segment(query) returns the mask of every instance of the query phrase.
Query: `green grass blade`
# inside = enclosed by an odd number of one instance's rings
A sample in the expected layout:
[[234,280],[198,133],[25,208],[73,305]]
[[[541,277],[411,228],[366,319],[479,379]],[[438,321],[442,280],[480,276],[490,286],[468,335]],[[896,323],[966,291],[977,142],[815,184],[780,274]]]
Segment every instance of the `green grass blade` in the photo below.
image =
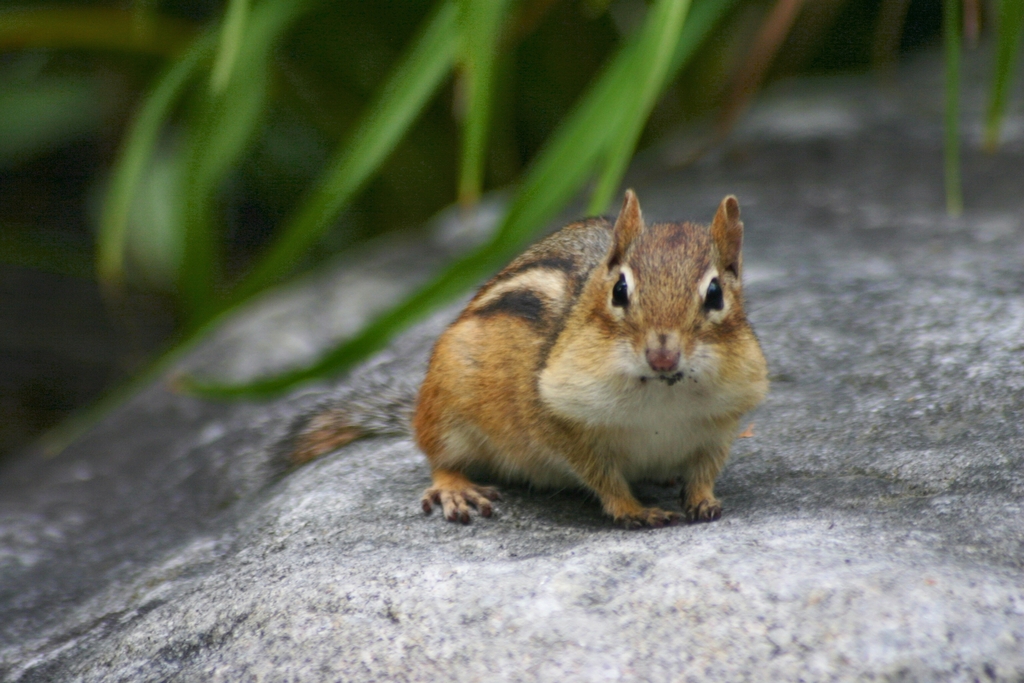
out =
[[229,295],[230,303],[236,303],[277,282],[291,271],[303,255],[332,225],[341,209],[376,171],[402,138],[423,109],[433,97],[453,67],[458,47],[458,7],[454,0],[446,0],[432,16],[425,29],[385,83],[377,100],[357,126],[352,136],[336,153],[311,193],[302,201],[279,236],[251,271]]
[[651,15],[645,25],[636,54],[623,82],[616,88],[623,94],[620,120],[612,139],[604,170],[593,193],[587,213],[596,214],[606,211],[621,181],[649,115],[666,84],[673,58],[690,4],[689,0],[662,0],[649,10]]
[[241,44],[249,11],[249,0],[229,0],[227,11],[223,21],[218,48],[211,74],[210,85],[212,95],[219,95],[224,89],[230,79]]
[[479,282],[481,278],[494,270],[496,263],[490,253],[476,252],[448,268],[444,274],[372,322],[355,336],[336,347],[311,366],[242,385],[222,385],[186,377],[179,378],[178,385],[182,390],[213,398],[261,398],[275,395],[297,384],[315,379],[348,367],[384,347],[398,330],[419,319]]
[[[617,113],[623,97],[621,89],[628,77],[639,42],[636,38],[628,42],[604,70],[573,111],[552,136],[528,172],[493,243],[504,248],[503,256],[506,260],[532,238],[539,227],[552,218],[578,193],[590,177],[601,154],[606,150],[620,120]],[[672,56],[669,79],[689,60],[717,22],[730,10],[737,0],[706,0],[694,4],[691,20],[686,22]]]
[[[638,36],[634,36],[607,65],[582,98],[574,110],[559,126],[529,169],[492,242],[481,249],[480,253],[490,253],[491,269],[501,266],[534,238],[538,229],[551,219],[572,200],[590,178],[600,156],[606,149],[620,119],[616,113],[622,97],[621,88],[628,75],[639,44]],[[705,0],[696,4],[693,12],[694,22],[687,22],[673,55],[670,74],[674,75],[687,62],[715,25],[733,5],[736,0]],[[457,264],[445,272],[454,274],[461,266]]]
[[234,66],[222,92],[205,91],[190,125],[183,188],[184,208],[182,230],[184,247],[178,279],[178,291],[182,307],[193,327],[217,312],[215,291],[219,278],[220,252],[218,237],[219,223],[215,218],[217,200],[222,183],[248,145],[265,109],[269,76],[269,65],[274,45],[293,20],[307,4],[290,0],[271,0],[253,8],[240,39]]
[[153,155],[163,123],[188,82],[197,74],[200,67],[211,55],[215,43],[213,34],[206,34],[196,39],[191,47],[169,67],[145,100],[126,137],[113,169],[101,216],[97,241],[97,274],[100,281],[108,285],[117,285],[122,281],[124,273],[124,260],[129,212],[145,169]]
[[1014,75],[1021,38],[1024,33],[1024,0],[1000,0],[999,4],[998,37],[993,80],[986,120],[984,146],[990,152],[995,150],[998,145],[1001,128]]
[[508,0],[463,0],[461,15],[464,91],[466,109],[464,122],[460,180],[458,193],[460,203],[467,205],[475,203],[479,198],[482,188],[488,127],[490,121],[494,71],[504,19],[507,12]]
[[[626,44],[589,88],[575,109],[558,128],[530,168],[494,238],[487,244],[448,267],[430,283],[372,322],[354,337],[341,343],[312,366],[242,385],[219,385],[184,377],[180,384],[184,389],[212,397],[227,398],[251,398],[271,396],[300,383],[343,370],[381,348],[399,331],[478,283],[520,251],[535,235],[537,230],[558,213],[579,191],[589,179],[618,119],[614,109],[620,97],[619,89],[639,42],[635,39]],[[705,0],[699,5],[701,22],[691,31],[684,31],[672,62],[673,69],[679,69],[693,53],[696,46],[732,5],[728,2]]]
[[242,385],[220,385],[183,377],[180,383],[184,390],[215,398],[251,398],[271,396],[297,384],[343,369],[383,347],[396,332],[421,318],[475,284],[506,261],[530,239],[537,227],[549,219],[576,194],[589,177],[606,140],[607,124],[616,98],[615,83],[620,82],[635,47],[635,41],[626,46],[591,87],[581,104],[558,129],[528,173],[495,237],[487,244],[448,267],[430,283],[369,324],[354,337],[344,342],[309,367]]
[[[501,230],[508,235],[498,237],[514,245],[528,241],[541,225],[552,218],[572,199],[588,180],[600,155],[606,150],[620,120],[617,114],[623,96],[620,90],[627,79],[638,44],[634,39],[624,47],[584,97],[578,107],[557,130],[529,172]],[[695,4],[690,19],[685,24],[672,58],[670,74],[666,82],[684,66],[717,23],[732,7],[737,0],[706,0]]]
[[963,204],[960,173],[959,134],[960,65],[961,53],[961,0],[943,0],[943,27],[945,62],[945,142],[944,147],[945,169],[945,183],[947,211],[950,215],[957,216],[962,212]]

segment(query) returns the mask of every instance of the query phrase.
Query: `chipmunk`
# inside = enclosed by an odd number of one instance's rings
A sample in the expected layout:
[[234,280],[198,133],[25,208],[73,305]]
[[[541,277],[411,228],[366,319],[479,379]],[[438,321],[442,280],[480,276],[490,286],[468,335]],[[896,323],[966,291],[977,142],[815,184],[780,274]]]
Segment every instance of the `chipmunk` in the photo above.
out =
[[[725,462],[742,416],[762,401],[768,389],[767,366],[758,341],[745,316],[741,286],[743,225],[735,196],[724,197],[709,227],[686,222],[645,225],[636,195],[629,190],[614,225],[602,218],[575,222],[535,244],[482,286],[460,315],[437,340],[414,409],[412,424],[414,439],[431,464],[432,482],[420,501],[427,514],[438,504],[447,520],[469,523],[472,511],[489,518],[498,490],[473,482],[476,476],[549,488],[584,487],[597,495],[606,513],[629,528],[677,523],[680,513],[640,505],[630,490],[630,482],[684,477],[683,508],[688,521],[718,520],[722,508],[712,489]],[[315,416],[300,429],[293,459],[302,462],[362,435],[367,429],[345,417],[344,406]]]

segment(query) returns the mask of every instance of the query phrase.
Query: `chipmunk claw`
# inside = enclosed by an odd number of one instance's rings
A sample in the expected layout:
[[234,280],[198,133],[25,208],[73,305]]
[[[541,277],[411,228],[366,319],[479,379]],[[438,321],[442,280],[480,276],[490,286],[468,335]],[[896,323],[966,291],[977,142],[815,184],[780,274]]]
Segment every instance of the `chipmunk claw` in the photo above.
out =
[[680,513],[662,510],[658,508],[643,508],[636,513],[622,516],[619,521],[628,529],[651,528],[660,528],[677,524],[681,518]]
[[722,508],[719,501],[713,499],[709,500],[705,499],[693,505],[687,506],[686,513],[686,518],[688,523],[703,522],[709,522],[718,520],[721,516],[722,512]]
[[431,514],[435,505],[440,506],[444,517],[447,521],[467,524],[471,523],[471,509],[476,509],[479,514],[484,517],[491,517],[493,513],[492,501],[500,500],[500,493],[492,487],[479,486],[469,483],[461,488],[455,489],[444,487],[431,487],[426,490],[421,500],[421,505],[425,514]]

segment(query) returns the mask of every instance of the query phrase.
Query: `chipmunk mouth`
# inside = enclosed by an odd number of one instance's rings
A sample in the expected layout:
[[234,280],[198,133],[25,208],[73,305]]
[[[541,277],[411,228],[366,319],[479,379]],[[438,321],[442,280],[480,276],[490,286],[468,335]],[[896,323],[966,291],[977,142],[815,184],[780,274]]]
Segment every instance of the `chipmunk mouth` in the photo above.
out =
[[653,376],[641,376],[640,380],[643,385],[649,380],[657,380],[663,382],[669,386],[671,386],[683,380],[685,376],[684,371],[678,371],[674,373],[663,373]]

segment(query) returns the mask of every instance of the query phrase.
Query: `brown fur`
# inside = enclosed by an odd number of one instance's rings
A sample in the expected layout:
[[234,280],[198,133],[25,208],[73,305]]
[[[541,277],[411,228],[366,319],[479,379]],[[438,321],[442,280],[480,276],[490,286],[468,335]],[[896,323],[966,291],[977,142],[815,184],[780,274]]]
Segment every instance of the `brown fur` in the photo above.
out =
[[293,464],[299,465],[310,461],[323,454],[344,446],[366,434],[359,426],[346,424],[344,416],[331,411],[315,415],[296,436],[290,459]]
[[[678,514],[641,506],[629,490],[629,478],[681,474],[687,479],[683,508],[690,519],[717,520],[722,508],[713,493],[713,484],[724,463],[741,415],[761,401],[768,386],[763,356],[743,311],[740,277],[742,230],[736,198],[724,199],[710,228],[683,222],[645,226],[637,199],[630,190],[614,227],[599,219],[574,223],[535,245],[483,286],[461,315],[437,341],[412,422],[416,440],[430,461],[435,482],[422,498],[425,511],[440,503],[448,520],[468,522],[470,506],[489,516],[493,490],[474,485],[466,475],[475,471],[506,481],[524,481],[540,486],[582,485],[598,495],[607,514],[629,526],[661,526],[675,521]],[[667,429],[692,438],[695,442],[679,444],[676,455],[663,441],[651,441],[650,458],[644,445],[647,403],[660,410],[660,394],[681,405],[679,413],[666,413]],[[721,313],[706,308],[699,289],[714,267],[727,304]],[[632,283],[627,307],[613,306],[611,291],[621,276]],[[642,359],[679,359],[677,374],[654,372]],[[667,393],[655,384],[684,385]]]

